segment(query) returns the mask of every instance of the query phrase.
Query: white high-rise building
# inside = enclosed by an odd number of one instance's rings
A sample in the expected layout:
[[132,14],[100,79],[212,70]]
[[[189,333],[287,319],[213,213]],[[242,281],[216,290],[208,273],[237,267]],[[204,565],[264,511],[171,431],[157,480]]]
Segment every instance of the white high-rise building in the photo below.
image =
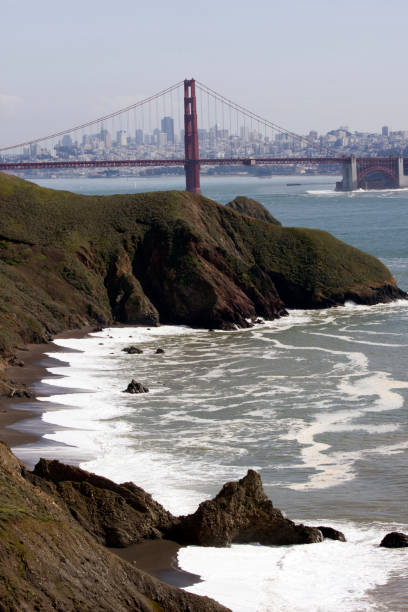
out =
[[116,137],[116,141],[118,146],[127,146],[127,134],[126,130],[119,130],[121,131],[117,131]]

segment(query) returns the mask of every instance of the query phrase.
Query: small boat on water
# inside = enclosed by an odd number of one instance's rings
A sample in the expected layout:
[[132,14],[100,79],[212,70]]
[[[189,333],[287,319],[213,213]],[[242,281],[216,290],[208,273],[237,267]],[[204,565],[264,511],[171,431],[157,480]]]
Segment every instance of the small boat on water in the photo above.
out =
[[287,183],[286,186],[299,186],[302,184],[300,183]]

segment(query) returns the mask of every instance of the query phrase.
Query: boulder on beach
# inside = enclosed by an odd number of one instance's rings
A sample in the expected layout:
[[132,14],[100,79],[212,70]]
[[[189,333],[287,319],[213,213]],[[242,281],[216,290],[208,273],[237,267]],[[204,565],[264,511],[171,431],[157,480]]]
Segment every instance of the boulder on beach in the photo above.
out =
[[121,351],[129,354],[142,354],[143,352],[143,350],[133,345],[121,349],[123,350]]
[[316,528],[318,529],[322,532],[323,538],[327,539],[338,540],[336,541],[346,542],[346,539],[343,533],[331,527],[325,526],[320,526]]
[[226,483],[215,498],[201,503],[195,513],[188,516],[180,517],[168,536],[181,543],[203,546],[212,546],[219,547],[228,546],[234,543],[247,543],[256,542],[267,545],[281,545],[314,543],[323,541],[323,536],[319,529],[295,523],[284,517],[281,511],[273,506],[272,502],[265,494],[259,474],[253,470],[249,470],[246,476],[239,481]]
[[146,393],[150,390],[141,383],[136,381],[137,380],[132,379],[132,380],[128,385],[126,389],[122,392],[131,393],[129,394]]
[[408,535],[400,532],[390,532],[383,538],[380,544],[381,547],[394,548],[408,547]]

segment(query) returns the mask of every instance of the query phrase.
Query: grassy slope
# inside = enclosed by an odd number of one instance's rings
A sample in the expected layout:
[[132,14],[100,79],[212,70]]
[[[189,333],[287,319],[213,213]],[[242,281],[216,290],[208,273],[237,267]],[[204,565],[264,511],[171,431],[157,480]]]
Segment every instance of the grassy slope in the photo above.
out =
[[[384,285],[396,286],[392,276],[378,260],[343,243],[323,231],[280,227],[247,217],[198,195],[178,192],[107,196],[85,196],[42,188],[18,178],[0,173],[0,350],[6,350],[22,342],[38,341],[62,329],[81,325],[86,321],[108,322],[113,313],[106,288],[108,270],[119,253],[126,253],[145,291],[166,321],[211,324],[208,312],[217,311],[218,320],[254,314],[276,315],[282,306],[271,280],[287,306],[325,306],[354,294],[358,295]],[[196,320],[190,316],[197,309]]]

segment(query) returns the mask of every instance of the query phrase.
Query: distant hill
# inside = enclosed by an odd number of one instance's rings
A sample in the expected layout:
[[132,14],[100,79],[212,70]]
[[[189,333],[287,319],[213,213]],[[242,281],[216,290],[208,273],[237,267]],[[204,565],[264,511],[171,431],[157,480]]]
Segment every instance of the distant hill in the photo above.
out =
[[[287,308],[321,308],[341,304],[348,300],[368,304],[404,297],[388,269],[377,259],[343,243],[324,231],[283,227],[259,204],[246,198],[236,199],[235,208],[244,206],[245,215],[230,207],[222,206],[200,195],[175,191],[113,196],[86,196],[43,188],[13,176],[0,173],[0,350],[5,355],[23,343],[44,341],[57,332],[89,323],[102,325],[114,322],[155,325],[161,322],[225,329],[249,325],[258,315],[270,319],[282,316]],[[248,216],[251,210],[262,216],[265,220]]]

